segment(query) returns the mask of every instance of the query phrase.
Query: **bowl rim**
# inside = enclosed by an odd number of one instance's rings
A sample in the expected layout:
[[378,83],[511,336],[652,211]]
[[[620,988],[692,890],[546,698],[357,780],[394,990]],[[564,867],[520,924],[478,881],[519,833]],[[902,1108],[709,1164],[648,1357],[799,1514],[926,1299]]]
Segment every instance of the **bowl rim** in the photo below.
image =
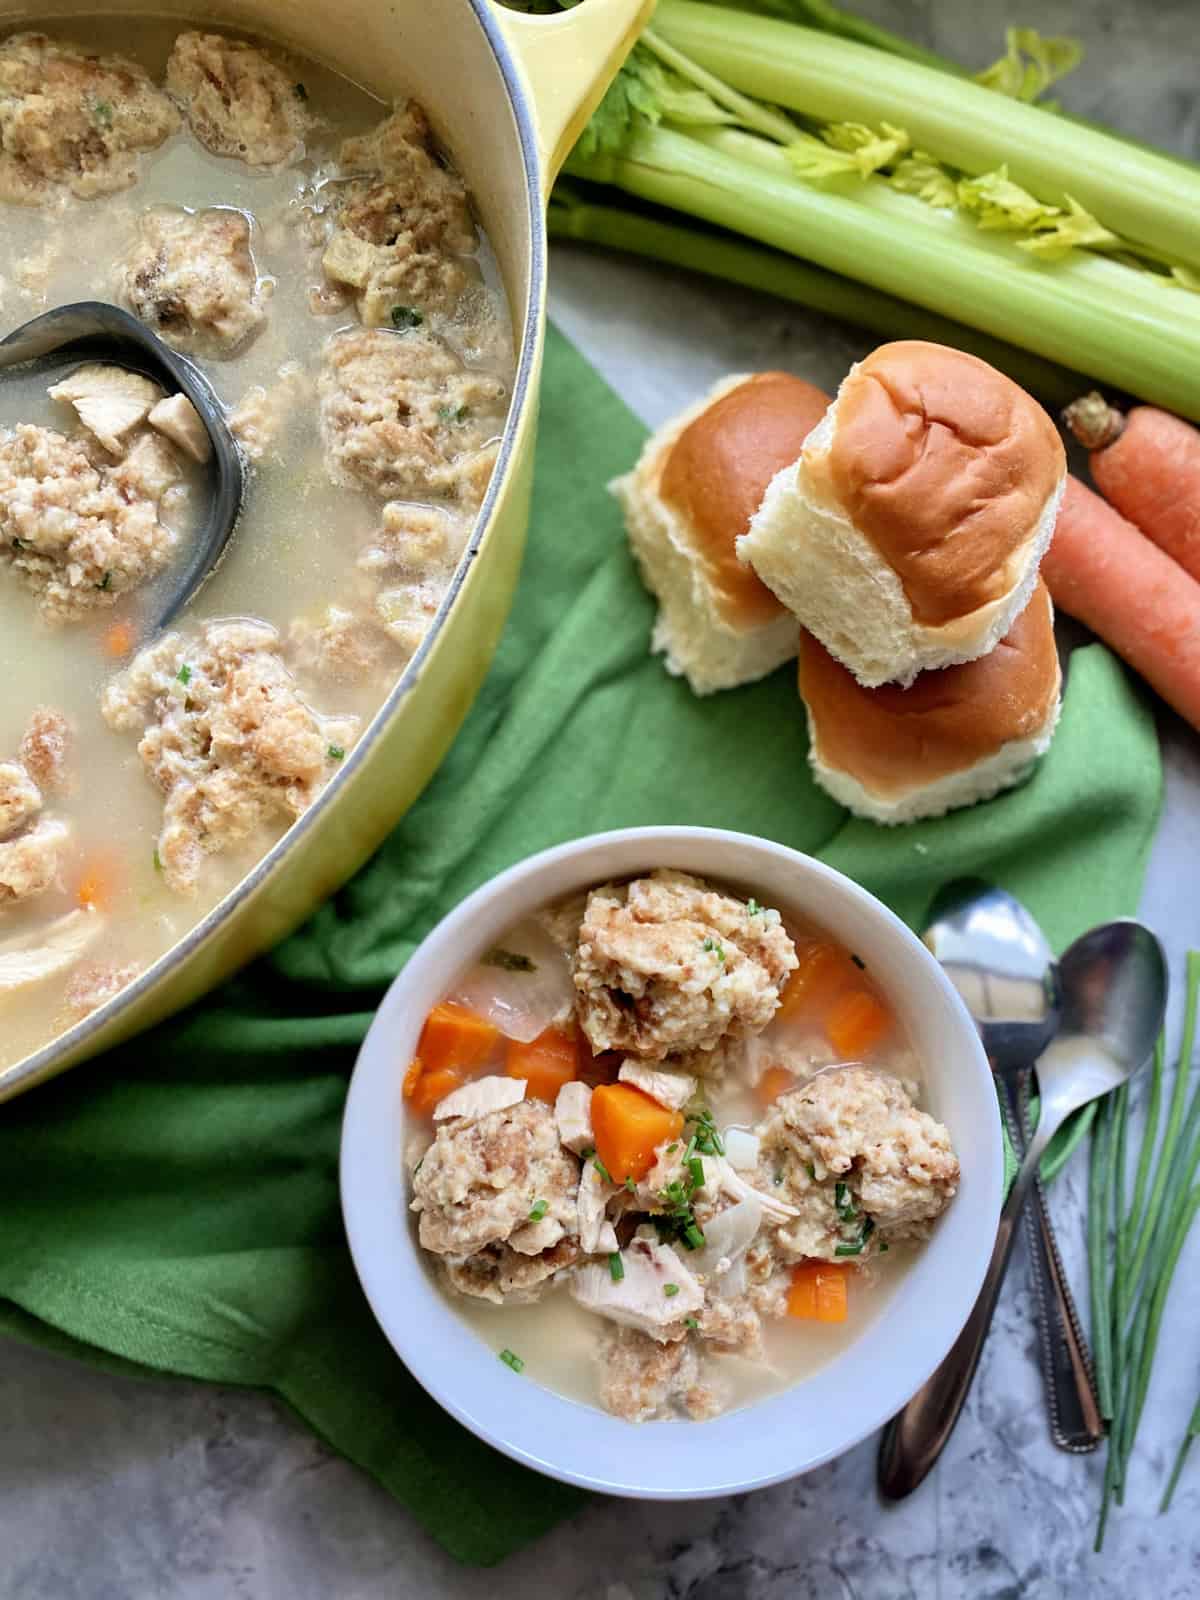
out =
[[[522,311],[524,323],[515,361],[512,395],[495,466],[468,540],[430,626],[346,758],[313,803],[198,921],[114,996],[33,1051],[0,1069],[0,1102],[36,1086],[58,1071],[61,1059],[70,1055],[77,1066],[89,1057],[89,1041],[105,1031],[198,953],[247,899],[268,888],[282,862],[324,818],[340,794],[353,782],[403,701],[416,689],[425,661],[440,638],[448,616],[473,569],[515,469],[515,447],[520,430],[536,404],[547,313],[545,304],[548,246],[536,120],[526,81],[488,0],[461,0],[464,12],[470,13],[491,49],[501,90],[513,115],[524,179],[529,251],[529,278]],[[257,952],[249,949],[237,964],[243,967]]]
[[[615,830],[568,841],[517,862],[473,891],[433,927],[390,986],[362,1043],[347,1093],[339,1155],[339,1187],[347,1238],[359,1282],[380,1328],[409,1372],[447,1413],[501,1453],[559,1481],[617,1496],[658,1500],[704,1499],[769,1486],[814,1469],[848,1450],[885,1423],[926,1380],[957,1338],[981,1287],[999,1216],[1004,1167],[999,1105],[981,1042],[961,1000],[935,960],[906,925],[866,889],[825,863],[771,840],[717,828],[655,826]],[[606,872],[585,867],[599,855],[625,853],[635,860],[615,873],[675,865],[668,856],[700,845],[746,856],[745,872],[714,867],[713,876],[748,883],[783,863],[818,893],[822,885],[876,924],[879,943],[888,942],[929,979],[923,1003],[938,1006],[955,1035],[946,1042],[980,1118],[972,1129],[977,1155],[944,1222],[970,1243],[948,1284],[939,1279],[937,1305],[918,1292],[933,1287],[941,1228],[914,1261],[893,1296],[918,1314],[884,1342],[878,1335],[895,1311],[877,1317],[812,1377],[706,1422],[662,1421],[638,1428],[529,1380],[515,1403],[493,1349],[454,1309],[432,1281],[411,1233],[399,1139],[388,1145],[389,1132],[401,1130],[401,1055],[392,1042],[407,992],[427,985],[429,1005],[444,991],[446,954],[486,944],[515,919],[570,886],[540,892],[537,887],[566,864],[578,862],[577,887],[602,880]],[[886,1398],[863,1406],[854,1425],[818,1438],[794,1437],[786,1423],[800,1420],[806,1386],[865,1360],[876,1343],[890,1361],[894,1345],[908,1343],[900,1382],[882,1386]],[[493,929],[487,914],[515,897]],[[743,1460],[752,1441],[756,1465]]]

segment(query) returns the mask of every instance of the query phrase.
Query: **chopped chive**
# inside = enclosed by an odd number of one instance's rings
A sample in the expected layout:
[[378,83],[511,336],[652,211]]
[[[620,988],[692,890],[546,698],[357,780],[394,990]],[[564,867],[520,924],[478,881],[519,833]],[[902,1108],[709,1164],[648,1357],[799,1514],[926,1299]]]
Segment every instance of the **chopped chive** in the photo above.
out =
[[722,945],[716,940],[711,937],[706,937],[703,942],[703,950],[707,953],[715,954],[718,961],[723,964],[725,959],[724,951]]
[[293,92],[296,98],[301,102],[305,102],[309,99],[309,94],[305,84],[302,82],[298,82],[293,85]]
[[114,113],[112,105],[105,101],[98,101],[93,104],[93,113],[94,119],[98,126],[106,129],[112,126]]
[[665,1283],[663,1291],[665,1296],[670,1298],[676,1296],[679,1292],[679,1285],[672,1283]]
[[155,871],[160,873],[164,870],[159,850],[156,846],[153,851],[153,865]]
[[805,1163],[805,1169],[810,1179],[816,1182],[816,1170],[814,1161],[809,1161]]
[[534,1222],[540,1221],[546,1214],[548,1210],[548,1202],[543,1198],[536,1201],[529,1213],[529,1221]]
[[193,674],[190,665],[184,663],[180,668],[176,676],[176,680],[186,687],[190,682]]
[[593,1152],[592,1157],[593,1164],[596,1169],[603,1180],[609,1183],[613,1182],[611,1175],[603,1162],[597,1153]]
[[690,1250],[701,1248],[705,1242],[703,1231],[693,1222],[686,1227],[681,1236],[683,1244]]
[[409,306],[397,305],[392,307],[391,314],[391,323],[394,328],[400,330],[415,328],[421,325],[424,320],[424,315],[419,309]]
[[694,1189],[704,1188],[705,1179],[703,1163],[699,1156],[693,1156],[688,1163],[688,1168]]
[[608,1258],[611,1280],[616,1283],[623,1280],[625,1273],[623,1262],[619,1252],[612,1252]]
[[839,1217],[844,1221],[854,1220],[858,1213],[848,1185],[840,1181],[835,1184],[835,1206]]
[[536,964],[526,955],[506,950],[500,947],[492,947],[481,958],[482,965],[494,967],[511,972],[536,972]]
[[885,1253],[889,1251],[890,1246],[887,1240],[881,1239],[878,1245],[878,1249],[880,1253]]
[[343,746],[336,744],[330,744],[327,748],[327,756],[330,761],[341,761],[345,756],[346,752]]
[[746,909],[749,916],[756,916],[762,913],[763,909],[753,896],[748,900]]
[[782,1171],[777,1169],[774,1173],[773,1178],[774,1185],[778,1186],[782,1184],[784,1175]]
[[439,420],[448,423],[455,423],[464,421],[469,415],[469,407],[464,404],[456,406],[441,405],[436,409]]
[[631,1194],[636,1193],[636,1185],[631,1175],[627,1176],[624,1181],[624,1188]]
[[689,1316],[683,1320],[685,1320],[685,1326],[689,1329],[694,1331],[699,1328],[698,1320],[693,1316]]
[[673,1153],[678,1147],[679,1140],[675,1140],[668,1144],[666,1148],[668,1153]]
[[524,1369],[525,1361],[509,1349],[505,1348],[499,1354],[499,1359],[516,1373],[521,1373]]
[[106,570],[103,575],[102,581],[96,585],[97,589],[101,592],[107,592],[111,589],[112,579],[112,574],[111,570]]
[[851,1257],[859,1255],[864,1248],[864,1240],[860,1240],[852,1244],[840,1244],[835,1247],[835,1256],[840,1257]]
[[14,536],[11,540],[12,547],[15,551],[19,552],[29,547],[29,541]]

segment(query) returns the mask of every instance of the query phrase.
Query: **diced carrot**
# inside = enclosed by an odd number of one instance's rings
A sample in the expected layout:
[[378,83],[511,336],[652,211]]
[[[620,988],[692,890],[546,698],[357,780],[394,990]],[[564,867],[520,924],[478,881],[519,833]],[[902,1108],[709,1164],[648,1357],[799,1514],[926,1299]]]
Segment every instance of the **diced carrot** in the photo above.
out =
[[796,1081],[794,1074],[782,1066],[776,1065],[766,1069],[755,1086],[755,1095],[761,1104],[770,1105],[795,1085]]
[[126,620],[113,622],[105,631],[102,640],[104,653],[112,659],[123,658],[131,653],[137,637],[133,624]]
[[814,940],[798,949],[799,964],[786,983],[775,1016],[776,1020],[791,1020],[803,1014],[819,1017],[838,994],[857,980],[857,971],[848,953],[839,946]]
[[422,1030],[417,1051],[427,1073],[445,1069],[468,1072],[482,1064],[492,1052],[499,1039],[499,1029],[468,1009],[454,1002],[443,1001],[433,1007]]
[[880,999],[865,989],[858,989],[845,994],[835,1001],[825,1020],[825,1031],[834,1048],[843,1059],[858,1059],[865,1055],[889,1030],[892,1020],[890,1012]]
[[429,1115],[448,1094],[463,1084],[463,1074],[453,1068],[442,1067],[421,1073],[409,1102],[413,1111],[421,1115]]
[[826,1323],[839,1323],[848,1320],[848,1268],[843,1264],[808,1259],[794,1268],[787,1298],[788,1314],[795,1318]]
[[1041,570],[1056,607],[1084,622],[1148,682],[1191,725],[1200,730],[1200,584],[1100,497],[1069,476],[1052,539]]
[[415,1056],[406,1071],[403,1081],[403,1094],[405,1099],[412,1099],[423,1072],[423,1064],[419,1056]]
[[527,1096],[553,1104],[561,1087],[577,1075],[578,1061],[576,1040],[573,1033],[550,1027],[529,1044],[510,1039],[507,1043],[505,1072],[509,1077],[527,1080]]
[[84,910],[109,910],[118,891],[121,874],[117,860],[112,854],[99,854],[90,861],[79,882],[76,893],[77,904]]
[[636,1087],[623,1083],[601,1084],[594,1090],[591,1103],[592,1122],[597,1155],[615,1182],[624,1182],[628,1177],[639,1182],[654,1164],[656,1149],[663,1143],[679,1137],[684,1127],[684,1118],[680,1112],[668,1109]]

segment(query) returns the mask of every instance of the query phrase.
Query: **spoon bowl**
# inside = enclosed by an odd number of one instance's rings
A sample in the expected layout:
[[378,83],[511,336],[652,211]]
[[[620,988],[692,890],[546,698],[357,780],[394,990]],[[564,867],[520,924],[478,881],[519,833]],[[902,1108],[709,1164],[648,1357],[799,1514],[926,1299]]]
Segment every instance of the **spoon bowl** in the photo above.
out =
[[206,516],[176,569],[169,574],[155,619],[155,629],[164,628],[175,618],[218,564],[240,515],[245,493],[245,472],[242,455],[228,427],[220,401],[202,373],[185,358],[172,350],[136,317],[116,306],[102,302],[79,302],[55,308],[27,322],[0,341],[0,384],[7,372],[43,368],[60,375],[90,361],[112,364],[154,380],[169,394],[183,393],[199,414],[211,443],[211,455],[205,467],[209,492]]

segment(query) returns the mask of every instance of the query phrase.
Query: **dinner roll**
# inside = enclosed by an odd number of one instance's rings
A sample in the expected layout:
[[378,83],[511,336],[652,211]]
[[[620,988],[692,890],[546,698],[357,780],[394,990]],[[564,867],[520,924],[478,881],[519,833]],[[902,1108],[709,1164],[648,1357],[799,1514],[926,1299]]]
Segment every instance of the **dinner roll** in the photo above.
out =
[[973,355],[922,341],[903,341],[882,346],[853,368],[795,463],[777,473],[737,552],[797,617],[863,684],[910,683],[920,671],[980,658],[1007,633],[1032,594],[1039,563],[1050,541],[1066,474],[1065,452],[1056,428],[1044,410],[1012,381]]
[[829,398],[811,385],[782,371],[726,377],[692,408],[665,424],[649,439],[634,470],[611,485],[622,506],[632,548],[646,584],[660,602],[651,648],[664,654],[669,671],[685,676],[696,694],[704,694],[757,680],[796,655],[798,636],[797,620],[748,567],[738,562],[735,547],[776,473],[799,454],[807,434],[825,412]]
[[801,636],[798,685],[808,713],[811,764],[818,783],[856,815],[892,825],[932,816],[987,798],[1020,781],[1049,746],[1059,714],[1060,671],[1054,640],[1052,606],[1047,588],[1039,580],[1030,603],[992,653],[973,662],[924,673],[908,688],[893,684],[866,689],[809,633]]

